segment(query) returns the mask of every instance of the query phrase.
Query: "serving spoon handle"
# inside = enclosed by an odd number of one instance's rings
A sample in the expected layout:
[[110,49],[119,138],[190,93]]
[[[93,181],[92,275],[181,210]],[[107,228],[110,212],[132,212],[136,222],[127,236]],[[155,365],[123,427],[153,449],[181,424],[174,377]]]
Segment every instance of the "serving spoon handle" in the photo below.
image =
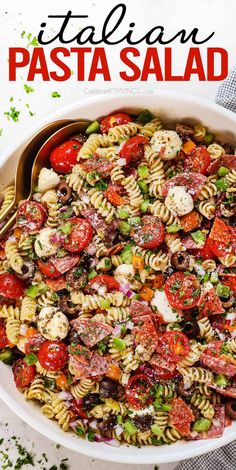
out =
[[[18,191],[17,198],[17,203],[24,199],[30,199],[33,194],[33,188],[35,187],[41,168],[49,166],[49,156],[52,150],[73,135],[79,132],[84,133],[91,121],[87,120],[80,120],[76,121],[66,120],[66,124],[61,125],[56,131],[50,133],[48,137],[38,148],[37,154],[35,156],[35,148],[32,144],[33,138],[27,146],[27,150],[31,143],[32,155],[28,149],[28,157],[30,154],[31,160],[31,166],[27,160],[27,154],[24,155],[23,162],[22,160],[23,152],[18,166],[16,178]],[[4,236],[7,231],[13,226],[16,220],[16,211],[0,230],[0,239]],[[27,178],[27,182],[29,182],[29,188],[26,193],[24,186],[25,178]],[[52,123],[51,132],[54,124],[56,128],[56,123]]]

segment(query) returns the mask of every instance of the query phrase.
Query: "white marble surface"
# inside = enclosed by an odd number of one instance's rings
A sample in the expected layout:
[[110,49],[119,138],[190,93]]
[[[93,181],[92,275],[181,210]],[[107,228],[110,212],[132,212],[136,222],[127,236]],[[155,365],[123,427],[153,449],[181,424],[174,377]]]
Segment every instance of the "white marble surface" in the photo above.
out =
[[[4,148],[26,129],[54,110],[66,105],[80,98],[85,98],[96,93],[103,94],[126,94],[151,93],[157,89],[165,89],[194,94],[213,101],[220,82],[199,82],[195,79],[188,83],[174,82],[164,83],[158,83],[151,79],[146,83],[124,83],[118,77],[119,64],[114,59],[117,48],[107,50],[112,76],[112,83],[103,83],[100,79],[93,83],[78,83],[73,75],[68,83],[43,82],[40,78],[30,84],[36,91],[27,95],[22,86],[26,81],[26,71],[22,70],[19,74],[16,82],[8,82],[8,48],[16,46],[26,47],[26,40],[21,38],[21,32],[37,34],[41,22],[46,19],[48,14],[65,13],[68,7],[75,13],[90,14],[92,24],[99,25],[105,16],[103,12],[108,12],[117,2],[109,0],[89,0],[82,2],[71,0],[68,5],[62,0],[51,0],[36,2],[29,0],[0,0],[0,129],[4,129],[0,138],[0,148]],[[146,0],[145,5],[143,0],[126,0],[128,11],[126,25],[131,21],[135,21],[140,32],[156,24],[164,25],[171,32],[185,28],[189,30],[195,27],[199,27],[202,35],[207,35],[214,30],[215,34],[214,38],[210,41],[209,46],[227,48],[229,55],[229,65],[232,66],[235,49],[235,43],[233,35],[236,7],[234,0],[199,0],[193,3],[188,0]],[[9,447],[8,455],[13,462],[17,455],[14,441],[10,438],[14,435],[20,437],[21,443],[31,452],[35,455],[35,470],[44,469],[49,470],[52,465],[59,465],[62,459],[68,458],[69,470],[86,469],[109,470],[111,464],[79,455],[63,448],[57,449],[56,444],[47,440],[41,435],[30,428],[17,417],[1,402],[0,407],[0,439],[5,438],[0,448],[0,453]],[[186,46],[179,46],[174,43],[173,48],[174,63],[177,70],[186,60]],[[10,106],[15,106],[20,112],[20,121],[16,123],[7,120],[3,113],[9,110]],[[154,469],[154,465],[135,465],[137,470]],[[160,470],[172,470],[176,464],[159,465]],[[38,463],[44,451],[47,455],[49,461],[44,464]],[[113,470],[119,470],[130,467],[128,465],[112,464]],[[56,99],[51,97],[52,91],[58,91],[62,97]],[[24,470],[30,470],[33,466],[25,465]],[[71,68],[75,71],[75,64],[71,64]],[[30,117],[29,109],[35,114]],[[207,46],[202,46],[203,54]],[[79,25],[71,25],[76,29]],[[8,100],[13,96],[13,102]],[[2,462],[0,468],[4,467]]]

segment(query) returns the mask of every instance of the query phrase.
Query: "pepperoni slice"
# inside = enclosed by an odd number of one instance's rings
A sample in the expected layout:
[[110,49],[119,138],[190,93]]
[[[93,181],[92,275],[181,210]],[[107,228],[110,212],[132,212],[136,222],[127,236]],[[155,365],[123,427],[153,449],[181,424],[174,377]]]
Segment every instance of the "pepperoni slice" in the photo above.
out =
[[48,260],[42,260],[40,259],[37,261],[38,267],[43,274],[51,279],[52,279],[56,278],[60,276],[60,271],[58,271],[52,262]]
[[182,272],[174,272],[167,280],[164,289],[165,293],[170,304],[172,306],[175,308],[184,310],[189,309],[197,305],[200,298],[201,291],[201,287],[199,282],[196,276],[192,274],[186,274]]
[[80,164],[81,168],[87,172],[97,172],[101,178],[108,177],[110,173],[114,166],[114,164],[106,158],[101,156],[96,155],[86,160],[86,161]]
[[191,422],[195,419],[192,411],[190,407],[180,398],[172,398],[174,399],[170,402],[172,407],[169,413],[170,422],[177,431],[183,436],[188,436],[190,433],[190,426]]
[[119,194],[120,192],[120,188],[118,185],[114,185],[110,184],[104,194],[111,204],[115,206],[120,206],[126,204],[128,201],[128,199],[124,197],[123,197]]
[[80,337],[86,346],[86,347],[91,348],[107,336],[112,333],[113,328],[111,326],[98,322],[91,320],[82,320],[78,319],[72,321],[71,323],[78,333]]
[[168,361],[172,361],[172,362],[176,363],[183,359],[183,358],[187,356],[190,350],[190,346],[188,338],[184,333],[177,331],[167,331],[158,337],[157,346],[157,352]]
[[234,155],[223,155],[221,158],[214,160],[211,164],[208,169],[209,174],[212,175],[218,172],[219,169],[222,165],[230,170],[235,170],[236,168],[236,156]]
[[164,226],[161,220],[156,217],[152,216],[143,217],[141,221],[141,226],[139,226],[131,232],[134,240],[137,245],[145,249],[151,249],[156,248],[163,242],[165,237],[165,233]]
[[192,196],[194,200],[200,192],[206,180],[205,176],[195,172],[184,172],[186,173],[178,174],[167,181],[164,186],[162,192],[163,197],[166,197],[169,191],[172,187],[179,186],[184,186],[191,196]]
[[201,298],[199,304],[199,313],[201,318],[212,315],[224,313],[224,309],[221,301],[218,295],[214,289],[215,288],[212,288],[207,291],[201,295]]

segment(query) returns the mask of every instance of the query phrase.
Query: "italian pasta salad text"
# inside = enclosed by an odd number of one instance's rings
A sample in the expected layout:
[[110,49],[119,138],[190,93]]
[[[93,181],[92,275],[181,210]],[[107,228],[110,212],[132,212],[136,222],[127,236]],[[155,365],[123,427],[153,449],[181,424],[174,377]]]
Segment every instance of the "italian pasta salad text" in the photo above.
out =
[[[236,159],[231,143],[218,141],[216,136],[201,124],[178,123],[170,129],[147,109],[136,116],[121,112],[106,117],[89,125],[84,134],[76,134],[55,148],[48,157],[48,166],[41,169],[32,199],[23,201],[18,205],[16,225],[0,242],[0,359],[12,367],[16,388],[29,400],[37,402],[46,417],[56,421],[64,431],[74,432],[78,437],[117,446],[123,443],[139,446],[169,444],[181,440],[218,438],[236,417]],[[14,199],[14,185],[4,189],[0,205],[0,215]]]

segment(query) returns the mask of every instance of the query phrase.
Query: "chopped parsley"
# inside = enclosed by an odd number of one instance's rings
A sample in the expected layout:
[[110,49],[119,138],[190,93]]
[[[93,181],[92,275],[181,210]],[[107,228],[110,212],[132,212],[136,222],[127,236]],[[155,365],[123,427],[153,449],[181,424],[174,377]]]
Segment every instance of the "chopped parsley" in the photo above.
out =
[[11,107],[10,110],[11,111],[4,112],[4,114],[10,122],[11,118],[14,122],[18,122],[19,120],[20,111],[17,111],[15,107]]
[[62,96],[56,91],[55,91],[51,93],[51,97],[54,98],[59,98]]
[[27,94],[34,92],[34,88],[33,88],[30,86],[26,84],[23,85],[25,91],[26,91]]

